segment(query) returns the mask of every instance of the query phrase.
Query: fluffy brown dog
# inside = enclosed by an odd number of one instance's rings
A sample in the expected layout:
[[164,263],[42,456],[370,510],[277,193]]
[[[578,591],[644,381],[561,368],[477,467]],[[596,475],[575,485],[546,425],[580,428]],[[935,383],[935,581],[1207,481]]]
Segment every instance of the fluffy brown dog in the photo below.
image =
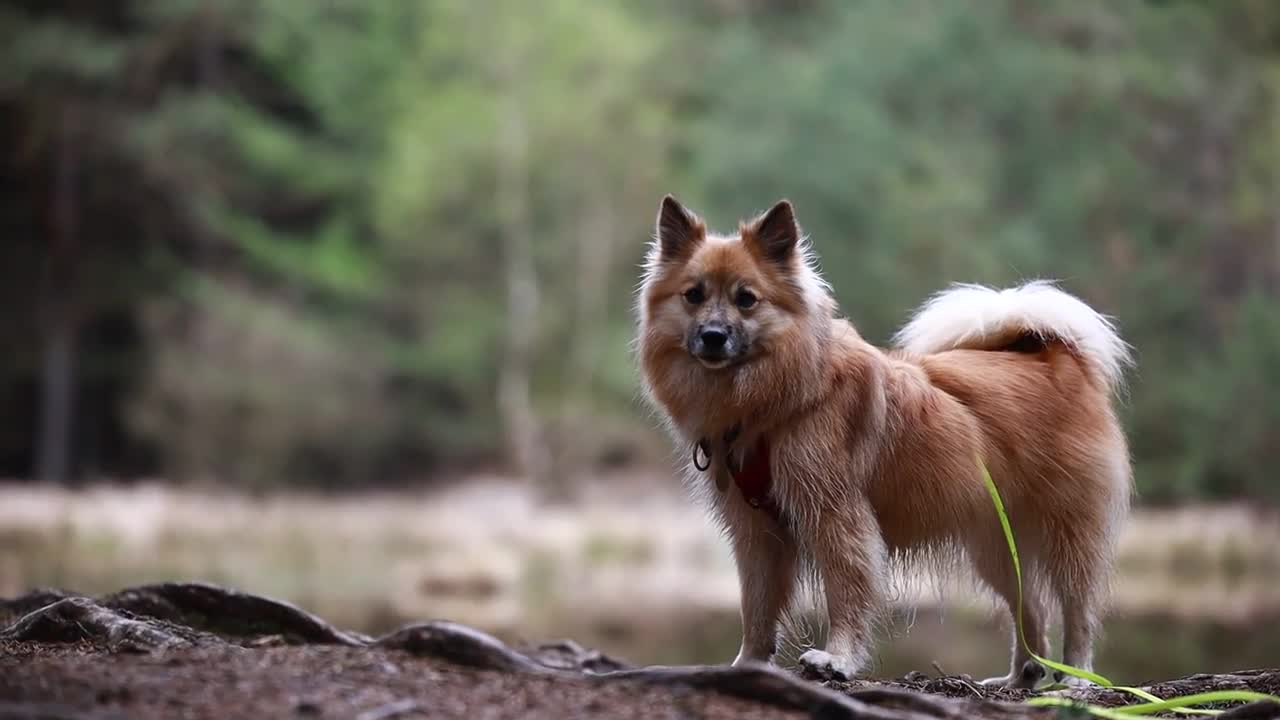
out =
[[[864,341],[849,322],[838,317],[829,289],[817,273],[789,202],[782,201],[729,236],[711,235],[698,217],[669,196],[663,200],[639,298],[639,354],[647,393],[691,456],[689,480],[704,492],[730,539],[740,576],[743,641],[735,663],[771,658],[781,615],[793,600],[801,567],[816,568],[822,583],[830,625],[827,648],[805,651],[800,662],[821,674],[850,677],[867,663],[873,623],[882,607],[888,571],[895,558],[965,556],[979,577],[1014,609],[1017,589],[1009,554],[979,467],[984,462],[1004,498],[1020,550],[1027,594],[1023,609],[1026,638],[1036,654],[1046,654],[1048,611],[1055,603],[1063,612],[1065,662],[1090,669],[1093,637],[1107,589],[1116,535],[1128,508],[1132,477],[1126,443],[1111,404],[1130,354],[1109,321],[1079,300],[1043,282],[1002,291],[960,285],[931,299],[897,336],[898,349],[882,350]],[[1041,675],[1015,638],[1011,674],[988,682],[1033,685]]]

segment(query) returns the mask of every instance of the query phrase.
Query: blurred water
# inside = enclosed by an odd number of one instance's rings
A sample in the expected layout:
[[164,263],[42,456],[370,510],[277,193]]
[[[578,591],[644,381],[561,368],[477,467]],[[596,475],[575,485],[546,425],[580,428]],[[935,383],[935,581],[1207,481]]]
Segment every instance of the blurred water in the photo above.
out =
[[[1132,683],[1174,678],[1202,672],[1226,672],[1245,668],[1274,667],[1280,663],[1280,610],[1242,622],[1226,623],[1214,620],[1162,615],[1110,616],[1097,649],[1096,669],[1115,682]],[[986,615],[952,611],[925,610],[914,613],[914,622],[906,612],[900,613],[893,624],[880,633],[870,674],[897,678],[913,670],[935,674],[937,667],[951,674],[968,674],[978,678],[1002,675],[1008,670],[1009,632],[1007,624]],[[739,622],[735,612],[669,615],[640,618],[630,626],[613,621],[599,624],[584,622],[555,629],[560,633],[635,663],[713,663],[729,661],[737,651]]]
[[[633,663],[718,663],[733,657],[738,644],[737,581],[725,544],[701,513],[676,491],[650,478],[612,478],[572,505],[549,508],[534,502],[525,487],[494,479],[475,479],[447,492],[349,496],[278,495],[261,498],[179,491],[163,486],[103,487],[80,491],[0,484],[0,595],[13,595],[38,586],[58,586],[88,593],[110,592],[128,585],[176,579],[207,580],[293,601],[342,626],[378,634],[406,622],[442,617],[479,626],[520,644],[569,637]],[[1280,520],[1274,512],[1233,506],[1135,512],[1121,544],[1120,573],[1097,668],[1116,680],[1131,681],[1280,664]],[[875,673],[894,676],[939,665],[948,672],[985,676],[1004,673],[1009,645],[1007,624],[986,599],[959,590],[940,596],[909,574],[899,592],[905,609],[878,634]],[[820,641],[820,627],[798,641]]]

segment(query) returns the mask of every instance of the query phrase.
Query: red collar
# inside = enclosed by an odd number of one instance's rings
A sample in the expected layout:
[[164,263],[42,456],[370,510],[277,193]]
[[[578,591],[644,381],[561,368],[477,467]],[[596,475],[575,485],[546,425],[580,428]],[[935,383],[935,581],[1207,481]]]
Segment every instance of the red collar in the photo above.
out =
[[763,507],[776,513],[776,508],[770,496],[772,481],[769,444],[762,435],[757,442],[753,452],[746,457],[743,465],[738,472],[732,474],[733,479],[744,498],[751,506],[758,509]]

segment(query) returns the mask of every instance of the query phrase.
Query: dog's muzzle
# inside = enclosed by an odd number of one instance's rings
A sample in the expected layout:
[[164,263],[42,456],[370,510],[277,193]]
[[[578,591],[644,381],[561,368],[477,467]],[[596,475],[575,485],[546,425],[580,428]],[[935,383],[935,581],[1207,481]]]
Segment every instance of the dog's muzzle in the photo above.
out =
[[713,367],[721,367],[736,359],[741,354],[742,344],[741,339],[731,325],[715,322],[710,322],[700,326],[690,337],[688,343],[688,352],[706,365]]

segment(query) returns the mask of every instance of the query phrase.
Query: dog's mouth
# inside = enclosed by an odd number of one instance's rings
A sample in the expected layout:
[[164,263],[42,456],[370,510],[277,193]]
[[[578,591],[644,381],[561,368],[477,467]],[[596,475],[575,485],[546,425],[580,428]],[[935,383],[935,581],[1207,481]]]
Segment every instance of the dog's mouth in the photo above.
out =
[[709,325],[700,327],[698,331],[690,336],[686,343],[686,348],[690,356],[696,360],[704,367],[711,370],[723,369],[739,363],[747,357],[749,344],[740,330],[725,325]]
[[736,347],[731,349],[721,350],[705,350],[701,352],[691,351],[690,356],[706,369],[713,370],[721,370],[739,366],[748,360],[751,355],[746,347]]
[[725,368],[734,363],[734,359],[727,356],[720,356],[710,357],[694,355],[695,359],[705,368],[716,370]]

